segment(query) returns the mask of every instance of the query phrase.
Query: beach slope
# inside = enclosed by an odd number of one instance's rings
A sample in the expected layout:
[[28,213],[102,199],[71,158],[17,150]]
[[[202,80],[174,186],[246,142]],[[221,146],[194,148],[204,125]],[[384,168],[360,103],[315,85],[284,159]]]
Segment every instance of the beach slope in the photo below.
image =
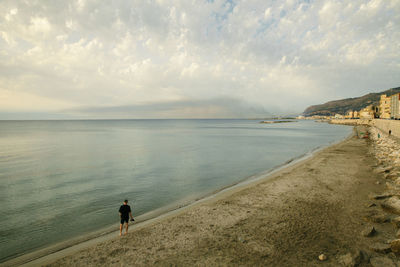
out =
[[[101,243],[55,261],[50,266],[70,265],[83,266],[116,265],[120,266],[175,265],[183,266],[196,265],[209,266],[222,265],[303,266],[323,265],[336,266],[344,259],[346,254],[367,249],[365,238],[360,233],[368,223],[362,219],[369,210],[370,200],[367,196],[380,188],[375,183],[378,176],[371,170],[376,161],[368,151],[368,140],[360,139],[355,136],[340,143],[324,149],[309,159],[282,170],[267,179],[221,194],[217,197],[190,207],[179,213],[132,231],[128,235]],[[327,256],[327,260],[319,263],[318,256],[322,253]]]

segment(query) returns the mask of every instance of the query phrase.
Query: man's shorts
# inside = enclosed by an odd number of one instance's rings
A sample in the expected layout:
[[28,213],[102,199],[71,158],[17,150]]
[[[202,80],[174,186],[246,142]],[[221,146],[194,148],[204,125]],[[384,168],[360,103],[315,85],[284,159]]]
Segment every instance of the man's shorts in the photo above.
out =
[[130,222],[129,221],[129,217],[124,217],[126,218],[121,217],[121,222],[120,223],[122,224]]

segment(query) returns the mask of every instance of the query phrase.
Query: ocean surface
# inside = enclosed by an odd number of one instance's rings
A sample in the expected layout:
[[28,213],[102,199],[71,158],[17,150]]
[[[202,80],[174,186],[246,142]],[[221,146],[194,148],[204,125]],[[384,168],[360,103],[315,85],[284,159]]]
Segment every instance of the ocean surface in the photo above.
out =
[[305,121],[276,124],[261,124],[256,120],[92,120],[88,121],[0,121],[0,262],[43,247],[92,232],[112,225],[119,226],[118,208],[126,197],[136,216],[188,200],[199,198],[252,176],[264,172],[315,149],[343,139],[351,133],[352,127]]

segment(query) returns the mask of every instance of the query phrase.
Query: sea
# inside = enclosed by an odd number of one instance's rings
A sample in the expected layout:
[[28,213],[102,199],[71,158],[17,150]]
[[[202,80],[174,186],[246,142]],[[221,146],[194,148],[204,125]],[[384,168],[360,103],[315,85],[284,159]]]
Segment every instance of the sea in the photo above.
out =
[[200,120],[155,120],[146,120],[0,121],[0,262],[71,239],[83,236],[101,229],[119,227],[118,209],[124,199],[128,199],[133,211],[134,217],[139,218],[156,210],[167,211],[253,177],[267,172],[320,148],[342,140],[351,134],[353,127],[302,120],[285,123],[261,124],[259,120]]

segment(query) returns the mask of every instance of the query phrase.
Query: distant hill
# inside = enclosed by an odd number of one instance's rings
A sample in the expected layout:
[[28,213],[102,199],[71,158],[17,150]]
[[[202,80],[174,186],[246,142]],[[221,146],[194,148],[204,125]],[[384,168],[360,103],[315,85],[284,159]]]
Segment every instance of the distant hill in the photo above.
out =
[[340,114],[344,115],[348,110],[354,110],[358,111],[367,106],[371,104],[375,105],[379,104],[380,94],[392,95],[400,92],[400,87],[396,87],[398,88],[393,88],[388,90],[377,93],[370,93],[366,95],[360,97],[331,101],[324,104],[309,106],[302,114],[306,116],[321,115],[331,115]]

